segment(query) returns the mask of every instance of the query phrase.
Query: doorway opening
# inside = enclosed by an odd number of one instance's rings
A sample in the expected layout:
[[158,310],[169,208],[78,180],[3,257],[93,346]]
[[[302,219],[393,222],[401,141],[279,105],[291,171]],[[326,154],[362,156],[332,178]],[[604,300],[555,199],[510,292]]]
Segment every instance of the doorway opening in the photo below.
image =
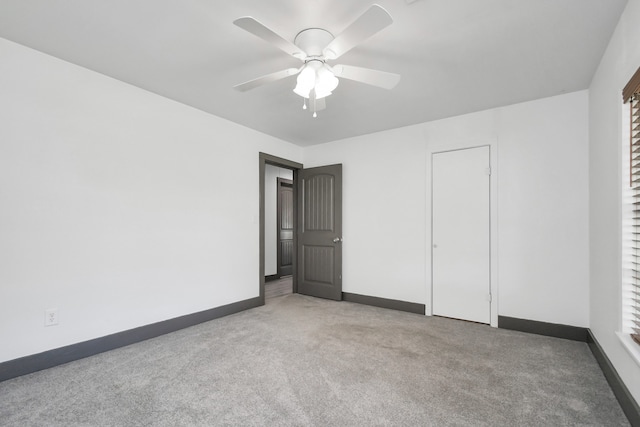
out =
[[259,159],[259,277],[259,297],[263,305],[265,301],[265,273],[266,269],[265,256],[265,220],[267,216],[265,210],[265,178],[268,165],[293,171],[290,195],[293,199],[291,217],[292,227],[289,223],[281,231],[285,241],[290,237],[290,254],[290,261],[292,280],[292,293],[299,293],[310,296],[338,300],[342,299],[342,164],[320,166],[304,169],[302,164],[260,152]]
[[294,213],[293,170],[282,168],[267,164],[265,172],[265,300],[275,297],[293,293],[293,262],[294,240]]
[[259,295],[263,305],[266,298],[297,292],[296,269],[296,260],[297,256],[296,245],[297,206],[294,199],[297,192],[297,181],[298,171],[304,166],[299,163],[260,152],[259,159],[260,211],[259,227],[260,231],[260,284]]

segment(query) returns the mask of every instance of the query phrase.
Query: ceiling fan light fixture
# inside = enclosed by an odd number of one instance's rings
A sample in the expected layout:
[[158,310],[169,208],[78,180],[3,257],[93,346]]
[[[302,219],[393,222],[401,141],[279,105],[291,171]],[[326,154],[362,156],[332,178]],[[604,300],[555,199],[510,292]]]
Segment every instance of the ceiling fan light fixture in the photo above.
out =
[[324,63],[321,68],[317,70],[316,75],[315,89],[316,93],[316,98],[319,99],[327,96],[331,94],[339,84],[339,80],[335,76]]
[[339,82],[337,78],[327,65],[320,61],[314,60],[307,63],[297,77],[297,84],[293,91],[298,95],[304,98],[309,98],[312,90],[315,90],[315,98],[318,99],[331,95],[334,89],[338,86]]
[[332,92],[330,91],[324,91],[319,89],[317,90],[316,91],[316,99],[321,99],[326,97],[332,94]]
[[294,90],[295,93],[305,98],[309,98],[309,94],[314,87],[316,83],[316,73],[314,69],[307,64],[299,74],[297,78],[297,84]]

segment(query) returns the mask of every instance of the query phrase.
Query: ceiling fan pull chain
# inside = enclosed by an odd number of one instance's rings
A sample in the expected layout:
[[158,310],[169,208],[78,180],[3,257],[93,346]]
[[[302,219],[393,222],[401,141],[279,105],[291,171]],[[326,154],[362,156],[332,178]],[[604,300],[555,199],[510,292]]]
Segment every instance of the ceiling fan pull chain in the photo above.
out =
[[316,106],[316,99],[314,95],[313,104],[313,118],[316,118],[317,117]]
[[306,110],[307,109],[307,105],[306,98],[303,98],[303,110]]

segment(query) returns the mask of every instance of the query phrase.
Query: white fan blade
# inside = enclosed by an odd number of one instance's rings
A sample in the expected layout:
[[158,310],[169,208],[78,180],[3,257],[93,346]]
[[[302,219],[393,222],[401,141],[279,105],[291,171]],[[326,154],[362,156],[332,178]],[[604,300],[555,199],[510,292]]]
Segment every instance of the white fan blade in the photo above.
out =
[[233,23],[237,26],[272,44],[274,45],[283,51],[299,59],[304,59],[306,55],[300,48],[285,39],[252,17],[248,16],[236,19]]
[[274,82],[281,79],[297,74],[300,70],[296,68],[289,68],[254,79],[234,86],[234,89],[244,92],[265,84]]
[[359,67],[344,65],[337,65],[332,67],[332,70],[337,77],[345,78],[386,89],[391,89],[395,87],[400,80],[401,76],[397,74]]
[[378,5],[374,4],[339,35],[324,49],[323,54],[328,59],[336,59],[357,45],[361,43],[383,29],[390,25],[393,21],[390,15],[385,9]]

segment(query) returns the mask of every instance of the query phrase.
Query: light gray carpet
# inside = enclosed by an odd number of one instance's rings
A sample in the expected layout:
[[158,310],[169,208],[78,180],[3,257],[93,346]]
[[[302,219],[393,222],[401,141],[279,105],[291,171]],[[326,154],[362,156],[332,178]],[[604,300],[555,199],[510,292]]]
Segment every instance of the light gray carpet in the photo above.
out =
[[0,383],[0,424],[4,426],[201,426],[217,425],[274,426],[280,425],[349,426],[397,425],[408,426],[616,426],[629,425],[586,344],[499,329],[461,321],[417,315],[344,302],[335,302],[292,294],[270,300],[266,306],[233,315],[158,338],[37,373]]

